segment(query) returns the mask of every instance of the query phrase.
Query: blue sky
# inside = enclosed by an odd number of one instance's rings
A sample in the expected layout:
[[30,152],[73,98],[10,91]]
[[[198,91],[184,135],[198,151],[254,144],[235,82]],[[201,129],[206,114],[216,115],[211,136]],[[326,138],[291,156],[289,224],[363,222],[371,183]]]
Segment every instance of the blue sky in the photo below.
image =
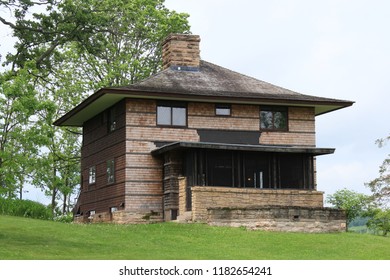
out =
[[[328,194],[345,187],[358,192],[370,193],[363,184],[378,176],[378,167],[389,152],[390,144],[380,149],[375,144],[376,139],[386,137],[390,132],[390,115],[387,110],[390,103],[390,38],[388,29],[390,25],[390,1],[335,0],[319,1],[299,0],[295,1],[281,0],[272,1],[260,0],[166,0],[165,5],[169,9],[188,13],[192,32],[201,36],[201,55],[202,59],[259,79],[305,94],[356,101],[352,107],[319,116],[316,120],[317,147],[336,148],[335,154],[317,158],[317,177],[318,189]],[[1,25],[0,34],[0,52],[12,47],[8,31]],[[24,197],[45,202],[39,193],[31,191]]]
[[390,102],[390,38],[388,29],[390,25],[390,1],[356,1],[338,0],[318,1],[300,0],[296,1],[280,0],[273,1],[259,0],[166,0],[166,6],[170,9],[190,14],[191,33],[201,35],[201,58],[206,60],[250,76],[305,94],[355,101],[356,103],[351,107],[316,117],[316,138],[318,147],[329,147],[336,148],[335,154],[317,158],[317,177],[318,189],[328,195],[341,188],[347,188],[358,192],[370,193],[363,184],[378,176],[379,166],[389,152],[390,144],[380,149],[375,144],[376,139],[386,137],[390,132],[390,116],[388,109]]

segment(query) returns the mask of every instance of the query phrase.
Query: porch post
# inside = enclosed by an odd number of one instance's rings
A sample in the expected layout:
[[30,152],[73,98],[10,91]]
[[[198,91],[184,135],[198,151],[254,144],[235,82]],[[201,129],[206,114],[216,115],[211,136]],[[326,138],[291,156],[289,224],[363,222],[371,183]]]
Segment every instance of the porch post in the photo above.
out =
[[164,180],[163,178],[164,196],[163,202],[164,208],[164,221],[176,220],[178,214],[179,206],[179,181],[178,177],[182,174],[182,162],[180,153],[175,151],[168,152],[164,156]]

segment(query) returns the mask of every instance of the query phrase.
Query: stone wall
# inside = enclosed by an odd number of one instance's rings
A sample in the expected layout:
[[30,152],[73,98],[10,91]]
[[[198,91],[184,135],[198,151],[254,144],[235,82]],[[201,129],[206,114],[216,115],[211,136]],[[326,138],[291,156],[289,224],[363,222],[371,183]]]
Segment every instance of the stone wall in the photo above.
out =
[[90,216],[83,215],[85,216],[74,216],[74,223],[106,223],[129,224],[136,224],[149,223],[162,222],[162,218],[160,213],[151,211],[148,213],[135,213],[131,211],[121,210],[110,213],[111,212],[100,212]]
[[234,188],[201,186],[192,187],[192,221],[207,221],[207,209],[215,207],[237,207],[260,206],[287,206],[310,207],[323,207],[323,192],[311,190],[291,190],[257,189]]
[[346,230],[346,216],[344,211],[328,208],[316,207],[312,208],[308,207],[270,206],[257,206],[259,207],[235,208],[209,208],[207,211],[207,221],[210,225],[219,226],[232,226],[236,227],[243,226],[256,230],[276,231],[299,232],[310,232],[314,233],[323,232],[341,232]]

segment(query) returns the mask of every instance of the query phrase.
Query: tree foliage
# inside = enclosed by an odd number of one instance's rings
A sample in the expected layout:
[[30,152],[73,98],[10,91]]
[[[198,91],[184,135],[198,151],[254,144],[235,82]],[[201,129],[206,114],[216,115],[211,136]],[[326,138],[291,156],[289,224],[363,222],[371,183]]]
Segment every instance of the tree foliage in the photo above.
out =
[[390,231],[390,209],[381,209],[377,208],[369,212],[368,216],[370,217],[370,218],[367,223],[367,227],[375,231],[376,232],[381,232],[383,236],[387,236],[387,235]]
[[370,196],[352,191],[345,188],[335,192],[333,195],[327,195],[327,202],[333,205],[335,208],[345,210],[347,218],[347,224],[350,225],[351,221],[358,217],[362,215],[364,211],[368,209],[371,202],[372,201]]
[[0,106],[5,109],[0,112],[0,195],[12,197],[24,183],[28,182],[42,189],[51,199],[52,212],[62,203],[62,212],[67,212],[70,203],[69,198],[79,183],[80,131],[76,128],[63,128],[55,127],[51,124],[96,89],[107,86],[123,86],[147,77],[157,72],[161,67],[161,42],[169,33],[189,33],[188,15],[169,10],[163,5],[165,0],[0,0],[0,8],[9,12],[8,16],[0,15],[0,24],[10,28],[16,41],[13,52],[0,54],[6,69],[0,76]]
[[90,34],[88,45],[78,44],[80,67],[80,79],[89,80],[92,90],[104,86],[117,86],[130,84],[156,73],[161,67],[161,43],[166,36],[171,33],[185,33],[189,31],[189,26],[187,20],[187,15],[170,11],[163,6],[163,0],[111,0],[102,2],[98,0],[82,1],[82,5],[88,5],[90,9],[99,14],[98,18],[109,24],[100,32]]
[[[367,184],[366,184],[372,192],[374,197],[379,203],[384,204],[388,203],[390,200],[390,154],[387,154],[387,158],[385,158],[383,162],[379,168],[379,176]],[[380,139],[376,141],[377,145],[381,148],[385,146],[390,139],[389,135],[386,139]]]
[[34,86],[35,82],[27,70],[25,69],[18,72],[16,76],[12,71],[6,71],[0,74],[0,170],[0,196],[15,197],[15,193],[24,182],[29,163],[29,158],[37,149],[40,142],[39,135],[35,135],[34,116],[40,109],[39,103],[36,97],[36,92]]
[[[186,14],[181,14],[169,10],[163,5],[165,0],[64,0],[60,1],[50,0],[29,1],[25,0],[0,2],[13,11],[17,22],[12,22],[0,17],[0,21],[12,28],[14,35],[18,40],[15,46],[16,54],[8,54],[7,61],[12,64],[12,69],[23,67],[25,62],[34,59],[38,68],[50,71],[52,66],[53,58],[59,50],[65,48],[72,43],[74,51],[78,52],[77,62],[80,68],[79,73],[83,79],[88,78],[93,89],[104,86],[128,84],[149,76],[159,70],[161,53],[160,44],[169,33],[183,33],[190,32]],[[34,13],[29,17],[28,11],[33,10],[37,5],[45,6],[44,12]]]

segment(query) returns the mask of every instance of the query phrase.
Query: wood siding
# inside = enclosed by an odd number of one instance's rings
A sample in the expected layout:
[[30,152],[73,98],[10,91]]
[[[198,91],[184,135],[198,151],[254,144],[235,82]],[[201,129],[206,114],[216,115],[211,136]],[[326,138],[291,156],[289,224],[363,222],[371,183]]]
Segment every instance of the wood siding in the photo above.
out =
[[[120,208],[120,205],[124,205],[125,199],[126,162],[125,149],[125,143],[123,140],[125,137],[125,102],[123,101],[114,106],[115,110],[116,126],[114,131],[109,132],[107,111],[103,112],[86,122],[83,127],[83,143],[81,153],[82,157],[81,164],[82,175],[81,190],[78,203],[80,213],[84,215],[88,215],[89,211],[96,211],[98,213],[109,212],[111,207],[115,207]],[[114,160],[115,164],[115,183],[108,183],[107,176],[107,160]],[[89,168],[96,165],[96,182],[93,184],[89,184]]]
[[[82,187],[79,199],[80,212],[86,213],[91,210],[108,214],[110,208],[115,206],[127,213],[136,214],[133,222],[152,215],[154,220],[169,219],[169,210],[175,211],[178,207],[178,184],[177,177],[182,172],[173,165],[161,158],[156,158],[151,155],[151,151],[157,148],[155,142],[175,142],[179,141],[196,142],[200,141],[198,130],[205,129],[224,131],[261,132],[258,140],[258,144],[276,145],[315,146],[315,131],[314,108],[290,107],[288,111],[288,130],[283,132],[277,131],[260,131],[260,107],[255,105],[231,104],[231,116],[215,116],[215,103],[188,102],[187,107],[187,126],[179,128],[157,126],[156,117],[157,100],[135,99],[125,99],[115,105],[116,119],[116,129],[109,133],[108,124],[108,111],[101,113],[85,123],[83,129],[82,164]],[[111,159],[115,159],[115,184],[107,184],[106,162]],[[96,166],[96,183],[88,184],[89,170],[90,166]]]
[[259,141],[260,144],[275,145],[289,145],[300,146],[315,147],[316,143],[315,138],[315,115],[314,108],[298,107],[289,107],[288,114],[288,131],[284,132],[276,131],[262,131]]

